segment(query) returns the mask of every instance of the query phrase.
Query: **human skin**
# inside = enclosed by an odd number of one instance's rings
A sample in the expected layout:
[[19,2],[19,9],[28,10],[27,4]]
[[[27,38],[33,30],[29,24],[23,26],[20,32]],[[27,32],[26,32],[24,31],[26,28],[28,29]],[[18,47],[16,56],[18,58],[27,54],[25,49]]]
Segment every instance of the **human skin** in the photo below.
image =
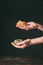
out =
[[43,41],[43,36],[41,37],[30,39],[22,40],[24,41],[20,42],[16,45],[15,45],[12,43],[11,43],[14,47],[23,49],[29,46],[39,44],[41,43],[42,45]]
[[[41,37],[30,39],[23,40],[23,41],[18,43],[17,45],[13,45],[13,43],[11,43],[14,47],[18,48],[22,48],[20,49],[25,48],[29,46],[38,44],[43,43],[43,36]],[[41,25],[32,21],[33,22],[27,22],[27,25],[25,26],[16,26],[16,27],[27,31],[33,29],[37,29],[43,31],[43,25]]]
[[31,39],[31,44],[33,45],[43,43],[43,36],[41,37]]
[[23,26],[25,25],[19,26],[16,25],[16,27],[27,31],[31,29],[38,29],[42,31],[43,31],[43,25],[41,25],[32,21],[31,22],[27,22],[27,25]]

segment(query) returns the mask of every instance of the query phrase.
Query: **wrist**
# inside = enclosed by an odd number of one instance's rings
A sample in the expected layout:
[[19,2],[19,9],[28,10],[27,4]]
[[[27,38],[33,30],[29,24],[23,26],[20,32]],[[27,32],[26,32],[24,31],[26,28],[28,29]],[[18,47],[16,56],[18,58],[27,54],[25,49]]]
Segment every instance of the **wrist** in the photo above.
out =
[[37,25],[36,29],[40,29],[39,30],[43,31],[43,25],[37,24]]
[[32,45],[31,40],[32,39],[27,39],[25,40],[27,45],[30,46]]
[[35,44],[34,43],[34,39],[31,39],[31,45]]
[[37,23],[37,28],[36,26],[37,30],[40,26],[41,25]]
[[30,39],[28,43],[29,45],[30,46],[34,44],[33,41],[33,39]]
[[38,43],[37,39],[38,40],[37,38],[33,38],[35,39],[31,39],[31,45],[34,45]]

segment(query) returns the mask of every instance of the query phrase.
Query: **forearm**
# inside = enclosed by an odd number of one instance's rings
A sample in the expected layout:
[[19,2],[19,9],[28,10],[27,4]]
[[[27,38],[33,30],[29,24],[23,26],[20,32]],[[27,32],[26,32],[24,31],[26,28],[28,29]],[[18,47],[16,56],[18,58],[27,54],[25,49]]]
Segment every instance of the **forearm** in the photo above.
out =
[[33,45],[43,43],[43,35],[42,37],[38,37],[38,38],[31,39],[31,45]]
[[41,30],[42,32],[43,30],[43,25],[37,24],[37,29]]

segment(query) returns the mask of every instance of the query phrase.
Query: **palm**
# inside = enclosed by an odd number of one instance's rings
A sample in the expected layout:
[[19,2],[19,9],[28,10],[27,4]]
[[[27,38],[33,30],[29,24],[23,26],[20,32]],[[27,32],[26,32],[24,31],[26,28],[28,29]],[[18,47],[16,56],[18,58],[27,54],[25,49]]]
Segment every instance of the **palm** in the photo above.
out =
[[22,49],[27,47],[28,45],[29,47],[30,39],[27,39],[23,41],[18,43],[19,44],[15,45],[12,43],[11,42],[12,46],[13,46],[17,48],[21,48]]

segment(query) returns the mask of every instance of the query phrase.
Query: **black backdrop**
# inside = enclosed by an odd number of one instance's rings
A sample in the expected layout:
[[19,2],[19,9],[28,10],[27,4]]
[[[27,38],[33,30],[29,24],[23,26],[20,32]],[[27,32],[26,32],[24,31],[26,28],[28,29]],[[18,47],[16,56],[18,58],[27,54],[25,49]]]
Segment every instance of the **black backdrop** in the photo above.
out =
[[0,15],[1,13],[0,18],[0,25],[1,23],[0,27],[1,25],[0,29],[1,27],[0,32],[1,32],[0,37],[1,42],[0,43],[0,56],[36,56],[34,57],[38,56],[39,57],[43,57],[43,44],[33,46],[33,45],[25,49],[17,49],[15,48],[10,44],[14,39],[19,38],[25,39],[29,38],[33,38],[43,36],[43,32],[38,30],[25,31],[17,28],[15,26],[17,21],[19,20],[23,20],[28,22],[29,21],[34,21],[40,24],[43,24],[43,0],[3,0],[5,1],[1,1],[1,5],[0,10],[1,10]]

